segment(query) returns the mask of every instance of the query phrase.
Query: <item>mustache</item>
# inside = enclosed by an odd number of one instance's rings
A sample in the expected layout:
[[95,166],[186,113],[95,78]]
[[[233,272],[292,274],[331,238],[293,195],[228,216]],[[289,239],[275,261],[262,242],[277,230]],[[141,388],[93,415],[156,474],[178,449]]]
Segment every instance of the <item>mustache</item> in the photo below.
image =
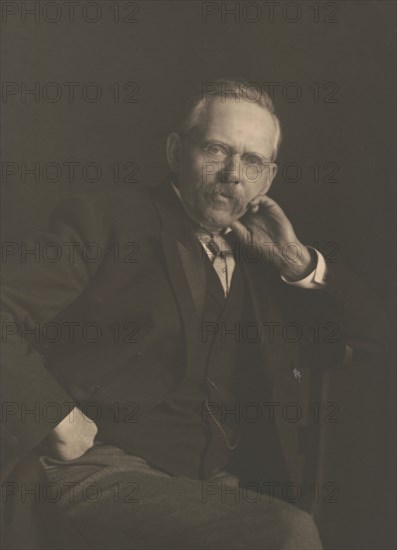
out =
[[226,186],[225,184],[220,183],[216,183],[212,185],[210,189],[206,188],[206,190],[210,195],[215,196],[220,194],[231,199],[238,200],[239,200],[239,195],[232,191],[231,186],[231,185]]
[[206,186],[201,189],[209,199],[216,200],[217,196],[221,195],[228,198],[232,205],[233,211],[238,211],[242,209],[243,205],[243,201],[239,194],[234,191],[235,186],[231,184],[227,185],[217,182],[210,187]]

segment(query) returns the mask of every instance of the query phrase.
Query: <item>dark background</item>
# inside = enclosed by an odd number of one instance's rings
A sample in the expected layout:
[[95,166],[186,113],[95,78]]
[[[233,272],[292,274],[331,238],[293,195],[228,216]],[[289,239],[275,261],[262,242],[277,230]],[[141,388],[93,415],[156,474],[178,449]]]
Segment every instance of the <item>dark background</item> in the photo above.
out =
[[[394,153],[395,82],[394,51],[395,3],[387,1],[295,2],[301,9],[301,20],[293,23],[282,18],[283,1],[275,8],[275,22],[271,23],[261,1],[262,15],[255,23],[245,19],[255,17],[255,11],[243,11],[244,2],[211,2],[211,9],[219,11],[203,23],[201,1],[139,1],[134,23],[113,22],[112,2],[99,1],[103,18],[95,23],[85,22],[78,7],[74,23],[68,23],[65,8],[60,22],[48,23],[42,13],[36,23],[31,15],[23,23],[18,1],[18,13],[3,21],[2,81],[26,84],[77,81],[76,100],[69,104],[64,86],[60,102],[34,101],[31,95],[24,104],[19,94],[3,98],[3,161],[29,164],[55,162],[99,162],[104,173],[98,184],[85,181],[77,169],[75,183],[67,182],[66,171],[59,182],[35,181],[30,176],[24,184],[19,174],[2,178],[4,240],[18,241],[35,229],[44,229],[49,211],[63,198],[76,193],[134,187],[135,183],[113,182],[112,163],[138,162],[138,180],[152,186],[167,174],[164,144],[167,133],[173,129],[183,100],[193,93],[200,93],[203,83],[221,77],[243,77],[252,82],[279,82],[274,99],[284,134],[279,160],[281,169],[271,192],[292,220],[302,241],[336,253],[333,258],[348,264],[377,291],[391,315],[394,310],[394,212],[395,194]],[[370,407],[370,427],[361,411],[356,420],[361,429],[361,448],[345,467],[353,470],[344,474],[347,480],[356,474],[355,488],[360,487],[354,499],[334,517],[356,517],[354,531],[335,543],[339,548],[369,547],[385,548],[391,542],[391,510],[393,430],[390,425],[391,404],[381,390],[372,393],[371,374],[352,380],[352,386],[366,396],[360,407]],[[109,85],[133,81],[139,84],[136,103],[114,102]],[[96,104],[83,101],[81,94],[82,84],[93,81],[100,84],[104,95]],[[301,181],[288,182],[281,167],[290,162],[298,163],[302,171]],[[287,101],[281,91],[289,82],[296,82],[303,92],[300,101]],[[371,371],[375,379],[382,379],[383,388],[392,387],[391,367],[379,365],[380,373]],[[338,164],[337,182],[325,182],[325,162]],[[363,434],[375,432],[382,437],[383,448],[362,440]],[[337,83],[336,103],[327,101],[327,82]],[[222,5],[240,10],[240,22],[231,14],[221,20]],[[319,162],[321,180],[316,183],[309,166]],[[345,433],[344,444],[359,445],[356,434]],[[132,12],[125,2],[119,2],[121,19]],[[316,103],[310,86],[318,81],[321,95]],[[362,499],[372,500],[371,507],[361,511]],[[363,454],[370,456],[369,464],[361,470]],[[319,11],[319,22],[313,21],[315,3]],[[343,455],[344,448],[334,448],[335,456]],[[348,400],[350,389],[340,389]],[[338,532],[338,524],[328,530]]]

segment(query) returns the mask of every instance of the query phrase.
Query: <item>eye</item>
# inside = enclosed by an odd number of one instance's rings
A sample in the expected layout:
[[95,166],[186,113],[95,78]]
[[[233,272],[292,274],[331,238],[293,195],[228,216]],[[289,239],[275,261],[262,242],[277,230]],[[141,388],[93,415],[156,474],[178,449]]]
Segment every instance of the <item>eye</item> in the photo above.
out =
[[208,144],[205,148],[206,151],[210,156],[218,158],[224,158],[227,156],[228,152],[226,148],[220,144],[212,143],[214,144]]
[[244,155],[244,162],[246,165],[250,165],[261,166],[264,164],[264,159],[263,159],[257,155],[253,154],[246,154],[248,155]]

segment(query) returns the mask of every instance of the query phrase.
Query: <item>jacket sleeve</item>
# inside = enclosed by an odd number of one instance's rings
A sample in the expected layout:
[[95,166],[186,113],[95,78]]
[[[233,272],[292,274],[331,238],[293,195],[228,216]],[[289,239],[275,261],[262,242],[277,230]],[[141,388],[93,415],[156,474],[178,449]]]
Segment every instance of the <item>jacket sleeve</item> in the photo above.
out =
[[288,289],[291,294],[289,314],[293,318],[297,316],[301,319],[304,327],[301,350],[301,362],[307,366],[316,366],[332,367],[344,365],[351,361],[371,361],[383,354],[388,344],[389,339],[387,318],[385,308],[373,290],[348,267],[341,263],[327,265],[327,285],[320,290]]
[[49,321],[61,310],[77,298],[98,267],[107,241],[103,236],[105,224],[104,218],[106,210],[98,206],[98,198],[82,197],[66,200],[52,215],[48,231],[37,233],[24,242],[5,242],[2,247],[3,280],[1,321],[2,329],[2,411],[1,425],[2,437],[2,474],[7,476],[18,461],[36,447],[71,410],[74,406],[71,398],[65,390],[52,376],[46,368],[40,355],[28,341],[39,342],[42,337],[51,338],[52,327]]

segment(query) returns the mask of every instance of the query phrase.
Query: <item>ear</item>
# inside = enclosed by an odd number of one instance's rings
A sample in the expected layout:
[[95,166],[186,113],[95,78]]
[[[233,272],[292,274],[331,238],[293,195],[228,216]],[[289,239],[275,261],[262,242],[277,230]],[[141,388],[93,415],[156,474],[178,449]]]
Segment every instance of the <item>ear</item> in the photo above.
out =
[[176,133],[173,133],[168,136],[167,141],[166,148],[167,158],[168,164],[173,173],[178,173],[181,144],[180,136]]
[[273,162],[270,169],[270,176],[269,181],[270,179],[270,186],[271,184],[275,178],[277,174],[278,170],[278,164],[277,164],[274,162]]

